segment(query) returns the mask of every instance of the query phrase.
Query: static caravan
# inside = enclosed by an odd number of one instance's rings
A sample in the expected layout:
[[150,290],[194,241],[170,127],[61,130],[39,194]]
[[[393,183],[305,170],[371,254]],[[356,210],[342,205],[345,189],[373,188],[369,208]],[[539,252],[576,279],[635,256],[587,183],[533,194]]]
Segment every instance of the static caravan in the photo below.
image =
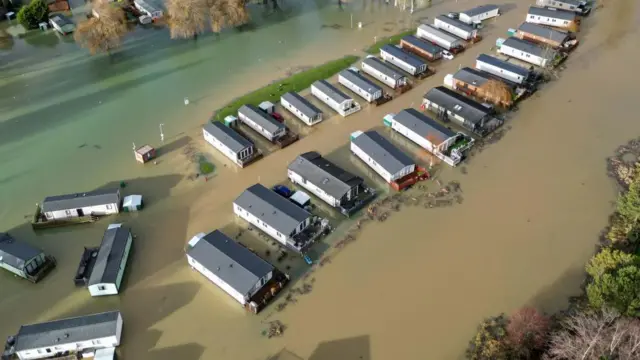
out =
[[524,22],[519,26],[515,35],[521,39],[538,43],[550,46],[554,48],[562,48],[569,44],[573,40],[570,34],[566,31],[551,28],[531,23]]
[[45,216],[47,220],[59,220],[87,216],[91,215],[98,216],[113,214],[119,213],[121,202],[120,189],[103,189],[88,192],[46,197],[41,205],[41,211]]
[[554,58],[554,51],[542,47],[534,43],[514,37],[510,37],[503,42],[499,48],[499,52],[507,56],[513,57],[537,66],[543,67],[547,67]]
[[369,55],[362,62],[361,67],[363,71],[388,86],[394,89],[400,88],[406,86],[408,83],[407,77],[403,74],[387,65],[379,59],[373,56]]
[[391,183],[413,173],[416,169],[415,162],[407,155],[378,133],[374,131],[352,133],[350,146],[351,152],[363,161],[385,180],[386,182]]
[[310,229],[315,221],[313,215],[282,196],[260,184],[255,184],[244,191],[233,203],[235,215],[245,220],[285,246],[298,253],[303,253],[311,245],[315,238],[309,235]]
[[518,84],[526,84],[531,79],[533,74],[531,70],[485,54],[482,54],[477,57],[475,67],[478,69],[508,80]]
[[300,95],[294,92],[289,92],[282,95],[280,99],[281,105],[290,112],[305,123],[310,126],[314,125],[322,121],[323,117],[322,111],[317,108],[317,107]]
[[159,19],[159,18],[163,17],[163,11],[157,7],[143,0],[134,0],[134,4],[136,8],[146,15],[150,17],[154,20]]
[[89,292],[93,296],[118,295],[130,252],[133,238],[130,229],[119,224],[111,224],[105,232],[99,249],[93,267],[88,283]]
[[53,257],[46,255],[43,251],[32,246],[24,242],[18,241],[6,233],[0,233],[0,267],[18,276],[35,283],[45,276],[55,265],[55,261]]
[[238,119],[267,139],[272,142],[285,135],[286,131],[286,126],[283,124],[277,121],[272,117],[258,108],[252,105],[242,105],[238,111]]
[[429,90],[424,96],[423,101],[423,108],[436,114],[440,119],[454,121],[465,128],[475,132],[480,132],[493,118],[494,110],[485,106],[454,91],[443,86],[439,86]]
[[102,349],[116,348],[120,343],[123,324],[123,320],[119,311],[107,312],[64,319],[35,324],[21,326],[18,334],[14,336],[7,342],[8,352],[14,354],[21,360],[27,360],[59,357],[66,353],[80,354],[84,351],[98,351]]
[[536,0],[536,5],[543,7],[549,7],[558,9],[562,10],[571,11],[579,14],[585,16],[589,14],[591,10],[591,7],[587,1],[575,0]]
[[360,105],[356,101],[339,90],[325,80],[318,80],[311,85],[311,93],[320,100],[336,111],[341,115],[346,117],[360,110]]
[[215,148],[238,165],[242,167],[250,160],[254,157],[256,150],[254,144],[233,129],[219,122],[212,122],[208,121],[203,127],[203,135],[205,140]]
[[344,170],[333,163],[322,157],[319,153],[312,151],[300,155],[289,164],[288,169],[288,177],[292,183],[299,185],[303,187],[333,207],[339,207],[356,198],[363,187],[364,181],[361,177],[356,176]]
[[542,8],[534,6],[530,6],[525,21],[529,23],[544,25],[569,29],[578,26],[580,22],[578,16],[574,12],[559,10],[552,8]]
[[49,21],[52,27],[62,35],[66,35],[71,33],[75,31],[75,25],[72,20],[65,16],[61,14],[55,14],[50,17]]
[[434,61],[441,58],[443,49],[438,46],[426,41],[420,39],[413,35],[407,35],[401,39],[400,44],[401,48],[412,53],[425,58],[430,61]]
[[414,76],[418,76],[428,71],[427,64],[422,60],[416,56],[397,47],[389,44],[386,44],[380,50],[380,56],[384,61],[392,64]]
[[452,34],[465,40],[472,40],[478,38],[478,30],[472,26],[466,23],[459,20],[453,19],[447,16],[443,15],[438,15],[434,20],[434,26],[440,29]]
[[494,104],[508,108],[513,104],[514,88],[504,80],[497,80],[509,89],[509,97],[505,98],[503,91],[490,88],[485,88],[486,83],[493,80],[496,81],[492,74],[468,67],[464,67],[452,75],[445,76],[445,84],[451,88],[457,90],[466,94],[475,96],[484,100],[489,101]]
[[216,230],[208,234],[201,233],[196,235],[189,241],[186,253],[189,265],[196,270],[242,305],[246,305],[252,301],[252,297],[262,289],[273,277],[274,267],[244,246],[238,243],[220,231]]
[[421,38],[431,42],[445,49],[453,52],[464,47],[464,42],[460,39],[433,26],[428,24],[422,24],[417,28],[416,35],[419,38]]
[[459,20],[468,24],[476,24],[480,23],[485,20],[496,17],[500,15],[500,11],[499,6],[491,4],[487,4],[478,6],[469,10],[464,11],[459,14]]
[[382,88],[372,82],[360,74],[358,68],[349,68],[351,69],[346,69],[340,72],[338,76],[338,82],[363,98],[370,103],[375,101],[381,98],[383,93]]

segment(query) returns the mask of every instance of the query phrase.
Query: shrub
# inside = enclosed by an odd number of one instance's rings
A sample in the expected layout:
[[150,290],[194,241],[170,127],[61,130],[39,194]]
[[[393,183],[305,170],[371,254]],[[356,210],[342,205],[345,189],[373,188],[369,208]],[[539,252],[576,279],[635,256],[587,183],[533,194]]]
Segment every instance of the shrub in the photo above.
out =
[[507,344],[506,334],[506,328],[508,324],[508,320],[504,314],[498,316],[485,319],[478,327],[477,332],[469,343],[466,353],[467,359],[474,360],[507,360],[509,357],[509,348]]
[[39,23],[48,21],[49,10],[47,4],[42,0],[33,0],[26,6],[22,7],[18,13],[17,18],[20,24],[27,29],[38,29]]

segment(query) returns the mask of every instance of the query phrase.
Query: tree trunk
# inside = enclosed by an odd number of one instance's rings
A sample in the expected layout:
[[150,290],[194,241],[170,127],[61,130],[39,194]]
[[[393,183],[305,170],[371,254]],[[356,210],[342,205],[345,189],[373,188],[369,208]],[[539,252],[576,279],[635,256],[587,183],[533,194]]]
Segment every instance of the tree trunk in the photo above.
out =
[[195,33],[193,35],[193,40],[196,41],[197,41],[198,37],[198,35],[199,34]]
[[271,0],[272,4],[272,10],[275,11],[281,10],[280,9],[280,8],[278,4],[277,0]]

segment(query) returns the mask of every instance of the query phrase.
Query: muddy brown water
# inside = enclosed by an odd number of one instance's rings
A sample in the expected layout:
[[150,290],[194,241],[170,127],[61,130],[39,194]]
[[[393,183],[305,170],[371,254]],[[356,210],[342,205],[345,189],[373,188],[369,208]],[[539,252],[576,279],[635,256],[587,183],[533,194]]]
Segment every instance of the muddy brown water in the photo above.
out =
[[[376,128],[397,141],[379,126],[384,114],[419,104],[425,90],[442,82],[442,78],[460,65],[470,66],[479,52],[488,52],[495,39],[522,20],[529,2],[521,1],[486,30],[485,40],[451,62],[440,64],[436,75],[408,93],[379,108],[368,107],[347,119],[336,118],[318,126],[304,139],[238,172],[220,162],[215,176],[207,182],[186,180],[182,156],[178,150],[161,161],[180,170],[172,174],[130,180],[127,192],[143,192],[151,206],[140,213],[85,226],[54,230],[37,237],[24,225],[11,231],[37,243],[57,257],[60,265],[52,275],[36,287],[0,273],[0,336],[13,334],[21,324],[117,308],[123,312],[125,324],[121,353],[125,359],[264,359],[286,348],[281,358],[340,359],[458,359],[481,317],[530,304],[552,312],[565,306],[567,296],[578,293],[584,263],[593,252],[599,232],[605,225],[618,189],[606,175],[605,159],[621,144],[640,134],[640,124],[635,117],[637,73],[639,6],[631,0],[611,2],[586,20],[579,48],[571,56],[562,75],[520,106],[504,138],[470,160],[464,175],[460,170],[444,169],[437,174],[443,181],[456,180],[462,184],[464,203],[436,210],[408,206],[382,223],[371,222],[359,233],[358,238],[312,275],[313,291],[278,313],[274,304],[257,317],[243,312],[233,300],[187,268],[183,250],[185,242],[196,233],[221,227],[231,232],[235,229],[230,203],[244,188],[258,181],[270,185],[286,180],[286,164],[303,151],[316,150],[376,182],[375,177],[349,159],[344,148],[352,131]],[[92,300],[84,289],[73,289],[72,278],[83,246],[98,244],[106,223],[122,220],[131,226],[137,237],[121,296]],[[284,337],[268,340],[261,335],[266,320],[281,320],[287,327]],[[187,134],[200,146],[198,133]],[[303,266],[291,259],[292,268]],[[466,6],[450,4],[452,9]]]

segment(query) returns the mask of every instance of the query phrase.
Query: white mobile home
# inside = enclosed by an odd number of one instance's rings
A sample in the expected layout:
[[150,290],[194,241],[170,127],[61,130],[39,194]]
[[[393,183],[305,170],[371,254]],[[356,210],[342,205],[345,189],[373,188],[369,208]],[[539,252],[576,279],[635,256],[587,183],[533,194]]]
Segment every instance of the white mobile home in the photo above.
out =
[[350,146],[351,152],[363,161],[377,173],[386,181],[390,183],[409,175],[415,171],[415,163],[412,159],[386,139],[376,132],[372,131],[363,132],[359,131],[352,134]]
[[503,42],[499,48],[499,52],[507,56],[510,56],[534,65],[542,67],[548,66],[553,59],[555,52],[551,49],[546,49],[534,43],[514,37],[510,37]]
[[384,61],[392,64],[414,76],[417,76],[426,72],[428,68],[426,63],[418,57],[395,46],[388,44],[380,48],[380,56]]
[[333,207],[338,207],[350,201],[356,197],[361,190],[364,180],[344,170],[333,163],[322,157],[319,153],[312,151],[300,155],[289,164],[288,169],[288,177],[290,181],[303,187]]
[[427,110],[431,111],[437,115],[441,119],[454,121],[467,129],[478,132],[482,130],[485,126],[493,117],[494,111],[454,91],[443,86],[439,86],[429,90],[424,96],[423,101],[423,107]]
[[283,124],[277,121],[267,113],[252,105],[243,105],[238,110],[238,119],[264,137],[273,142],[282,136],[286,134],[286,126]]
[[408,85],[408,81],[406,76],[400,72],[383,63],[381,60],[373,56],[369,55],[362,62],[361,67],[363,71],[388,86],[394,89]]
[[591,9],[587,1],[577,0],[536,0],[536,5],[543,7],[548,7],[555,8],[563,10],[570,11],[577,13],[581,15],[587,15],[590,13]]
[[487,4],[478,6],[469,10],[464,11],[459,14],[459,20],[468,24],[477,24],[483,21],[500,15],[500,11],[499,6],[491,4]]
[[120,224],[113,224],[108,227],[104,234],[88,283],[88,288],[91,295],[93,296],[118,295],[130,252],[132,244],[132,235],[129,228],[121,226]]
[[444,15],[438,15],[434,20],[434,26],[440,29],[452,34],[465,40],[469,40],[476,39],[478,35],[478,30],[468,24],[458,20],[449,17]]
[[0,267],[18,276],[31,281],[36,282],[42,278],[55,264],[53,258],[46,255],[43,251],[32,246],[24,242],[18,241],[6,233],[0,233]]
[[445,152],[456,141],[457,133],[438,123],[434,120],[412,108],[408,108],[403,110],[396,114],[385,118],[386,121],[390,121],[390,127],[394,130],[406,137],[430,152],[434,153]]
[[154,20],[158,19],[162,17],[163,17],[163,11],[159,8],[143,0],[134,0],[134,4],[136,8],[146,15],[150,17]]
[[477,57],[475,67],[478,69],[519,84],[526,84],[531,78],[532,74],[531,70],[527,69],[497,58],[484,54],[482,54]]
[[64,354],[65,352],[78,353],[85,351],[92,351],[117,347],[120,343],[123,324],[123,320],[119,311],[107,312],[29,325],[21,326],[18,334],[10,338],[8,342],[10,352],[14,352],[20,360],[26,360],[50,358]]
[[282,95],[280,101],[282,106],[308,125],[311,126],[321,122],[323,117],[321,109],[320,110],[305,98],[294,92],[289,92]]
[[318,80],[311,85],[311,93],[317,98],[339,113],[341,115],[345,117],[354,113],[361,109],[360,105],[350,97],[345,94],[324,80]]
[[417,28],[416,35],[419,38],[421,38],[431,42],[447,50],[453,50],[463,48],[464,44],[462,40],[431,25],[427,24],[422,24]]
[[338,82],[360,96],[370,103],[382,97],[382,88],[378,86],[361,75],[357,69],[345,69],[339,73]]
[[228,294],[242,305],[247,305],[253,296],[267,284],[273,275],[274,267],[244,246],[236,242],[220,231],[216,230],[208,234],[201,233],[196,235],[189,241],[186,253],[189,265]]
[[45,216],[47,220],[58,220],[85,216],[94,215],[99,216],[119,213],[121,202],[120,189],[103,189],[89,192],[55,196],[45,198],[41,205],[41,211]]
[[203,127],[203,135],[205,140],[215,148],[238,165],[242,166],[252,158],[256,150],[254,144],[231,128],[219,122],[214,122],[208,121]]
[[310,245],[303,236],[304,231],[312,224],[313,216],[305,210],[299,207],[287,199],[260,184],[255,184],[247,189],[234,201],[233,206],[235,215],[245,220],[281,243],[297,252],[303,252],[306,246]]
[[542,8],[534,6],[530,6],[525,21],[530,23],[565,28],[570,28],[575,25],[575,26],[579,25],[578,17],[574,12],[559,10],[551,8]]

